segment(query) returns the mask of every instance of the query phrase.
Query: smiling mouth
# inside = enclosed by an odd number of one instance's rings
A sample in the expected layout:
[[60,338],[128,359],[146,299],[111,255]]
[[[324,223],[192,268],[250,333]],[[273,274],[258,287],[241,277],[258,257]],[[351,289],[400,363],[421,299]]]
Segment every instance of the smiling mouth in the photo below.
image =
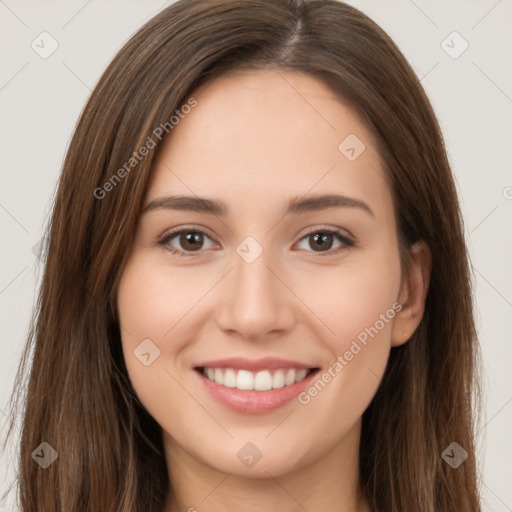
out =
[[228,388],[237,389],[241,391],[260,391],[262,392],[285,387],[290,386],[303,380],[313,373],[319,370],[319,368],[297,368],[267,369],[254,372],[245,369],[225,368],[197,367],[193,369],[209,380],[221,386]]

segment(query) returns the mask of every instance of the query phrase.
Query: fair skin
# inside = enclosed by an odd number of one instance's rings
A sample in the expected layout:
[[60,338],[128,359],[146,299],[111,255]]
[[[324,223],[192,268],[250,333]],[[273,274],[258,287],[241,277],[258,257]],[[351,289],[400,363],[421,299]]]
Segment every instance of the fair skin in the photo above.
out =
[[[402,276],[392,198],[373,137],[357,115],[318,79],[297,72],[248,71],[226,74],[192,93],[198,104],[165,139],[155,163],[144,206],[172,194],[223,201],[227,209],[225,216],[160,207],[150,208],[141,215],[134,245],[119,282],[118,303],[124,356],[131,381],[142,404],[161,426],[172,489],[165,512],[194,511],[202,512],[279,510],[285,512],[369,512],[368,501],[357,499],[359,442],[362,416],[376,392],[392,347],[406,342],[422,320],[431,257],[424,243],[413,245],[411,270]],[[367,328],[378,325],[378,332],[307,404],[295,398],[268,412],[234,410],[212,396],[195,366],[201,362],[237,356],[253,360],[268,356],[297,361],[319,369],[312,377],[308,389]],[[346,205],[285,214],[290,199],[335,194],[357,200],[367,205]],[[356,134],[367,148],[352,162],[337,147],[350,134]],[[159,348],[161,354],[147,367],[132,353],[145,338]],[[250,264],[236,250],[248,235],[264,250]],[[237,454],[249,442],[262,457],[250,468]],[[197,238],[175,235],[159,246],[158,239],[178,228],[205,233]],[[326,230],[338,230],[344,239],[328,234],[323,245],[314,240]],[[388,321],[376,323],[386,313]]]

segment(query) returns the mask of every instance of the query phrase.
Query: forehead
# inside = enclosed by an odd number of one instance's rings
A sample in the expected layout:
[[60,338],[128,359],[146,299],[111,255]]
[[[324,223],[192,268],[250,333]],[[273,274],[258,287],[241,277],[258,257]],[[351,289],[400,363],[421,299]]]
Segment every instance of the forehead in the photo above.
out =
[[155,164],[146,202],[159,195],[167,193],[192,193],[202,196],[217,196],[231,204],[241,197],[256,205],[303,195],[311,191],[315,193],[337,192],[355,196],[364,196],[382,204],[390,201],[390,194],[373,137],[355,111],[338,97],[329,87],[314,77],[302,73],[267,70],[232,72],[198,88],[190,94],[198,102],[196,107],[181,119],[164,141]]

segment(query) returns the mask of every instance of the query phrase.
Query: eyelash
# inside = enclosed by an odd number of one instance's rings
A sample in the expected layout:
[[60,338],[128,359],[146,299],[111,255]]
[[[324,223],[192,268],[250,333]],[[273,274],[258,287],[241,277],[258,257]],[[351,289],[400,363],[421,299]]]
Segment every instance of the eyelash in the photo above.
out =
[[[315,234],[321,234],[334,235],[343,245],[333,250],[323,251],[306,251],[308,252],[312,252],[320,256],[327,256],[339,253],[339,252],[350,249],[356,245],[355,241],[350,239],[339,231],[330,229],[317,229],[308,233],[301,237],[300,242]],[[197,233],[205,236],[211,239],[205,232],[198,229],[186,228],[170,232],[163,235],[157,240],[157,246],[164,246],[168,244],[170,240],[183,233]],[[182,257],[192,257],[201,252],[201,250],[195,251],[183,251],[174,249],[166,248],[170,253]]]

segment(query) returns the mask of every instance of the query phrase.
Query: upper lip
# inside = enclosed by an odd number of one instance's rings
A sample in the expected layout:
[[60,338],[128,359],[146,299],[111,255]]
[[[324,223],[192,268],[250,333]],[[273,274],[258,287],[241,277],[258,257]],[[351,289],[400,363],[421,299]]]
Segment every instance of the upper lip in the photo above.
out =
[[311,369],[317,367],[295,361],[272,357],[268,357],[257,359],[250,359],[242,357],[234,357],[205,361],[194,366],[197,368],[226,368],[239,369],[251,371],[258,371],[268,369],[282,369],[286,368]]

